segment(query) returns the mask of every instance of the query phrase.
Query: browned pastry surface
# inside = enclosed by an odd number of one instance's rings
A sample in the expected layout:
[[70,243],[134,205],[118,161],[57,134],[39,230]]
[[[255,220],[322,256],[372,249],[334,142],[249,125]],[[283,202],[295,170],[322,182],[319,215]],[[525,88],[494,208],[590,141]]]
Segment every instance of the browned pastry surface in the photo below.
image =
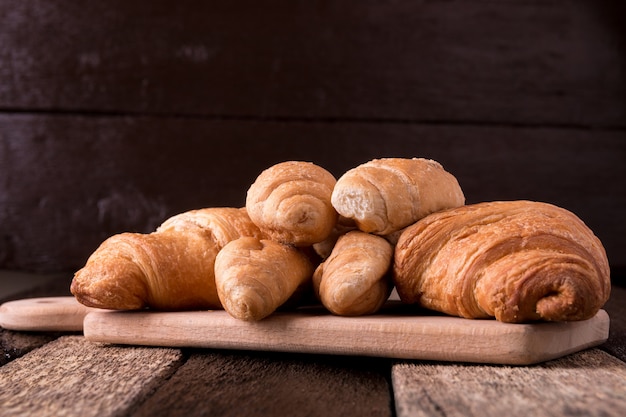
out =
[[324,240],[330,235],[337,220],[337,214],[331,203],[331,196],[336,180],[328,171],[310,162],[296,161],[287,161],[273,166],[263,171],[249,188],[246,199],[246,207],[253,222],[272,239],[284,243],[300,246],[308,246]]
[[139,309],[148,307],[156,309],[173,310],[212,308],[221,308],[214,281],[214,263],[218,252],[228,241],[243,236],[264,236],[250,220],[244,208],[209,208],[182,213],[167,220],[156,232],[148,234],[126,233],[115,235],[105,240],[90,257],[84,267],[75,274],[70,289],[78,301],[88,306],[109,309]]
[[231,316],[242,320],[251,321],[260,320],[271,314],[294,294],[298,288],[310,280],[313,271],[313,267],[308,257],[296,248],[270,240],[261,240],[251,237],[243,237],[227,244],[218,254],[215,265],[215,278],[218,294],[224,308]]
[[195,227],[211,234],[211,238],[217,245],[220,249],[229,242],[243,236],[251,236],[261,238],[265,236],[255,224],[251,220],[245,207],[241,208],[220,207],[218,208],[206,208],[184,212],[167,219],[157,230],[157,232],[171,231],[184,232]]
[[338,315],[352,316],[370,314],[377,312],[389,296],[392,287],[390,278],[387,274],[390,270],[393,251],[391,244],[381,237],[355,230],[340,236],[329,257],[318,266],[313,276],[314,290],[323,305],[331,312]]
[[483,318],[492,317],[505,322],[521,322],[539,320],[562,321],[581,320],[593,317],[608,299],[610,291],[610,271],[605,251],[600,241],[579,218],[567,210],[545,203],[526,201],[503,201],[479,203],[432,214],[410,226],[402,233],[395,249],[394,280],[401,300],[408,303],[418,303],[425,307],[453,315],[470,318]]
[[354,220],[360,230],[381,235],[387,235],[397,231],[411,224],[430,213],[464,204],[465,198],[456,178],[435,161],[421,158],[384,158],[370,161],[349,170],[339,178],[332,194],[332,204],[340,215]]

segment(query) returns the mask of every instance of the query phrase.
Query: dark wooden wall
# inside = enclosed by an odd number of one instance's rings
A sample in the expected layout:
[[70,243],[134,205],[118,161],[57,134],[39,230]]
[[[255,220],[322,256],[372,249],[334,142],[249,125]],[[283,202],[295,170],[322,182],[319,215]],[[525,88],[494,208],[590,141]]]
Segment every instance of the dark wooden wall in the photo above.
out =
[[48,271],[75,270],[105,237],[125,230],[148,232],[172,214],[198,207],[243,205],[247,188],[261,170],[281,160],[298,159],[316,162],[337,175],[372,158],[388,156],[421,156],[437,159],[459,179],[469,202],[503,199],[535,199],[562,205],[579,215],[604,242],[613,268],[620,272],[626,265],[626,167],[626,8],[621,0],[471,1],[144,1],[134,0],[86,1],[0,0],[0,268]]

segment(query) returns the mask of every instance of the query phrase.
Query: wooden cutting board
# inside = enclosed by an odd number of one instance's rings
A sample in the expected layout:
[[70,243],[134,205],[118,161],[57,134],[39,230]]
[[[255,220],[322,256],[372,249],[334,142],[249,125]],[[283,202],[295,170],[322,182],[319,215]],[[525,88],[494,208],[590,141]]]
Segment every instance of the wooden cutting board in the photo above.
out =
[[0,307],[0,327],[11,330],[24,331],[82,331],[83,327],[83,319],[88,313],[97,309],[90,308],[78,303],[74,297],[41,297],[11,301],[3,303]]
[[[380,314],[360,317],[343,317],[333,316],[320,307],[303,308],[293,312],[279,312],[259,322],[245,322],[233,318],[223,311],[159,312],[125,312],[84,309],[83,332],[88,341],[133,345],[257,350],[345,355],[377,356],[391,358],[524,365],[550,360],[603,343],[608,338],[609,316],[603,309],[594,317],[586,321],[557,323],[510,324],[489,320],[473,320],[430,314],[391,303]],[[54,303],[40,304],[36,320],[42,320],[42,307],[53,309]],[[6,313],[1,311],[4,306],[0,310],[0,326],[7,322]],[[80,315],[70,309],[70,313],[75,321]],[[14,305],[11,315],[20,314]]]

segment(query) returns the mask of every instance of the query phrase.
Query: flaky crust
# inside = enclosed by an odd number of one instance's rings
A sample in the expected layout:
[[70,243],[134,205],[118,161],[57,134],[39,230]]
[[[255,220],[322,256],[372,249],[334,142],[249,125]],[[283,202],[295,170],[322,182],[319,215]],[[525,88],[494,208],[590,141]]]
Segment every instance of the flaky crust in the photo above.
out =
[[316,268],[313,277],[313,283],[314,291],[324,306],[333,314],[347,316],[355,316],[376,313],[388,298],[392,287],[389,274],[393,251],[391,244],[382,237],[355,230],[340,236],[329,257]]
[[502,201],[475,204],[435,213],[406,228],[396,245],[393,272],[395,285],[401,300],[407,303],[418,303],[427,308],[453,315],[470,318],[494,317],[502,322],[559,321],[583,320],[594,316],[608,299],[610,292],[610,271],[605,251],[600,241],[578,217],[565,209],[546,203],[526,201]]
[[225,310],[232,316],[240,320],[251,321],[261,320],[271,314],[288,300],[300,287],[310,280],[313,271],[313,267],[308,257],[294,247],[270,240],[261,240],[251,237],[243,237],[227,244],[218,254],[215,265],[215,279],[217,287],[218,295]]
[[221,308],[211,273],[218,250],[216,245],[198,233],[187,233],[183,235],[172,233],[149,234],[123,233],[106,239],[89,259],[84,267],[75,274],[71,287],[71,291],[79,302],[91,307],[128,310],[150,308],[164,310],[180,310],[202,308]]
[[331,197],[332,204],[340,215],[354,220],[360,230],[381,235],[391,234],[411,224],[430,213],[463,205],[465,198],[456,178],[435,161],[421,158],[383,158],[367,162],[348,171],[338,179]]
[[256,225],[251,220],[245,207],[241,208],[221,207],[219,208],[205,208],[184,212],[167,219],[157,230],[157,232],[173,231],[178,232],[184,232],[190,229],[197,228],[210,234],[210,239],[215,242],[220,249],[229,242],[243,236],[247,236],[256,237],[260,239],[266,237]]
[[152,234],[126,233],[115,235],[105,240],[89,258],[85,266],[75,273],[71,286],[71,291],[78,301],[87,306],[108,309],[130,310],[148,308],[168,310],[209,309],[221,308],[214,277],[214,263],[218,252],[228,241],[245,235],[264,236],[248,217],[245,209],[231,208],[209,208],[182,213],[169,219]]
[[248,190],[246,198],[246,207],[253,222],[272,239],[282,243],[291,244],[298,246],[308,246],[324,240],[330,235],[337,220],[337,214],[330,201],[331,196],[336,180],[333,175],[326,170],[310,162],[296,161],[288,161],[271,166],[262,172]]

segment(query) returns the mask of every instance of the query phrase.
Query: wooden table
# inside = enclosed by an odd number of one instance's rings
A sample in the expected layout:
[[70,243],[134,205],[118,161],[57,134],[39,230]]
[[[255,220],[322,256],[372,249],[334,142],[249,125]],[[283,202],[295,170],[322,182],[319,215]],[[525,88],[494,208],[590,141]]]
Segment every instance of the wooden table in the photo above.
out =
[[[307,416],[469,416],[545,416],[572,415],[623,416],[626,409],[626,288],[614,287],[610,301],[605,307],[611,318],[610,339],[603,345],[548,362],[530,366],[509,366],[355,357],[239,351],[137,347],[104,345],[86,341],[80,333],[37,333],[0,330],[0,416],[157,416],[161,415],[208,416],[284,415]],[[27,297],[67,295],[71,277],[63,275],[46,276],[0,271],[0,302]]]

